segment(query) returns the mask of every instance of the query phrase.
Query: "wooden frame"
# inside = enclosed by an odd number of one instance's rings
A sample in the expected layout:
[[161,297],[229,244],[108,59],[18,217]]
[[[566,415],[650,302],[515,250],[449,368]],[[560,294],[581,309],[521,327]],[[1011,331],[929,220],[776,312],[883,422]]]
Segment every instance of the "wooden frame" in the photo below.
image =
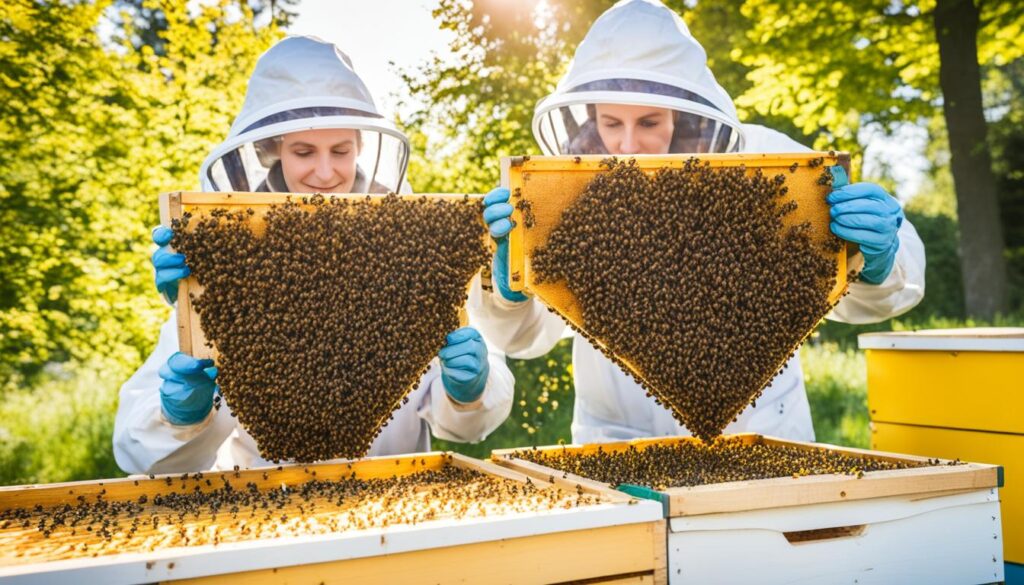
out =
[[[201,582],[238,582],[241,575],[246,582],[278,582],[286,575],[297,580],[315,575],[328,582],[343,577],[361,579],[372,576],[421,581],[463,579],[487,582],[491,573],[477,571],[482,561],[515,582],[539,582],[613,577],[631,582],[664,582],[665,552],[665,526],[657,503],[637,500],[601,486],[586,485],[583,490],[600,498],[602,503],[570,509],[455,520],[448,519],[323,535],[278,538],[165,549],[147,553],[132,553],[31,564],[0,565],[0,581],[16,583],[42,583],[65,582],[142,583],[166,580],[195,579]],[[185,475],[135,476],[124,479],[0,488],[0,509],[77,502],[77,496],[93,497],[106,489],[105,499],[114,501],[179,491],[217,489],[221,481],[207,489],[204,479],[213,478],[243,485],[252,481],[262,488],[299,484],[315,477],[391,477],[450,464],[521,482],[529,481],[542,489],[563,489],[496,464],[455,454],[436,452],[332,462]],[[546,554],[554,547],[578,555],[552,567]],[[0,531],[0,551],[4,542]]]
[[[608,156],[588,155],[584,156],[523,156],[503,158],[501,184],[511,189],[510,202],[513,206],[513,227],[509,235],[509,286],[512,291],[528,291],[579,331],[589,331],[584,322],[582,307],[566,283],[561,281],[538,283],[529,262],[534,250],[543,245],[559,222],[563,211],[575,202],[594,178],[607,170],[602,163]],[[792,226],[806,222],[810,224],[809,237],[816,245],[823,245],[833,237],[830,228],[830,208],[825,198],[831,188],[818,181],[829,166],[840,166],[850,175],[850,156],[846,152],[770,153],[743,153],[724,154],[634,155],[617,157],[621,160],[634,160],[639,168],[650,175],[664,168],[679,169],[695,158],[716,168],[743,168],[749,174],[762,170],[767,177],[783,175],[788,191],[782,199],[786,202],[797,202],[797,208],[782,219],[785,226]],[[848,290],[848,269],[862,269],[862,256],[851,256],[856,248],[842,241],[836,253],[836,282],[828,297],[830,304],[836,304]],[[621,354],[617,360],[641,383],[650,375]],[[787,357],[765,372],[757,388],[764,388],[784,365]],[[813,330],[813,325],[796,340],[787,356],[800,347]],[[523,204],[530,208],[530,222],[525,217]],[[590,341],[600,348],[603,340],[595,338]],[[659,396],[663,402],[672,403],[664,396]]]
[[[516,208],[512,216],[514,227],[509,235],[510,288],[517,291],[528,290],[539,296],[579,327],[582,323],[576,304],[557,283],[539,284],[533,281],[528,259],[530,251],[544,243],[564,209],[579,197],[592,178],[605,171],[601,163],[609,157],[598,155],[581,156],[523,156],[502,158],[502,184],[513,192],[512,203],[516,203],[516,193],[531,204],[536,225],[527,229],[522,209]],[[829,207],[825,200],[828,187],[817,184],[818,178],[827,166],[841,166],[850,174],[850,155],[844,152],[807,152],[786,154],[760,154],[638,155],[618,157],[623,160],[635,159],[639,167],[650,174],[664,168],[682,168],[690,158],[696,157],[714,167],[743,167],[752,172],[756,170],[785,175],[789,189],[787,199],[799,201],[800,207],[786,218],[787,226],[810,220],[812,238],[823,241],[829,234]],[[847,289],[847,252],[845,243],[837,255],[837,283],[830,295],[830,300],[837,301]],[[812,167],[809,162],[820,159],[820,163]],[[792,173],[789,168],[795,164],[797,168]]]
[[[659,491],[645,488],[649,497],[661,501],[666,507],[666,517],[672,517],[754,510],[915,494],[942,495],[1002,486],[1002,466],[978,463],[868,472],[861,477],[834,474],[741,481],[690,487],[677,487]],[[929,458],[773,438],[751,433],[735,435],[748,443],[760,443],[812,450],[826,449],[840,453],[889,461],[924,462]],[[598,448],[611,452],[654,445],[668,445],[697,440],[689,437],[670,437],[601,444],[538,447],[541,452],[555,452],[563,450],[580,453],[595,452]],[[564,472],[513,457],[516,449],[505,449],[492,452],[492,461],[540,479],[562,476]],[[595,486],[615,487],[569,474],[565,474],[568,482],[588,481]],[[631,491],[635,496],[641,491]]]
[[[270,207],[292,201],[300,204],[313,195],[274,193],[224,192],[206,193],[202,192],[172,192],[159,195],[160,220],[162,225],[171,227],[173,220],[180,219],[185,212],[201,218],[214,209],[242,210],[252,208],[255,212],[249,221],[254,233],[261,234],[264,226],[263,217]],[[199,317],[191,303],[190,294],[197,295],[202,292],[202,288],[193,276],[180,280],[178,292],[177,311],[179,350],[198,358],[215,358],[216,350],[208,346],[201,328]],[[424,198],[439,200],[460,201],[480,201],[484,196],[479,194],[435,194],[398,195],[405,200],[420,200]],[[367,200],[380,203],[388,196],[380,194],[319,194],[327,199]],[[468,318],[464,308],[460,313],[460,326],[468,325]],[[483,238],[487,246],[491,248],[491,239],[485,234]],[[472,283],[472,278],[467,285],[467,291]]]

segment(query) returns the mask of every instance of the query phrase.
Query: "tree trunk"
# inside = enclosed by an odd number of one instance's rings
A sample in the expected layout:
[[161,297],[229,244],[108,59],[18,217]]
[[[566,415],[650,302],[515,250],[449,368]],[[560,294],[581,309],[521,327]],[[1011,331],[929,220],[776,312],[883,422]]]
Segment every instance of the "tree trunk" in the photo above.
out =
[[996,183],[986,142],[987,125],[983,113],[980,70],[977,54],[977,35],[979,24],[979,11],[972,0],[938,0],[933,16],[940,57],[940,84],[943,95],[943,110],[948,131],[951,156],[951,167],[957,199],[965,305],[969,316],[990,320],[995,314],[1007,311],[1007,278],[1003,235],[999,214]]

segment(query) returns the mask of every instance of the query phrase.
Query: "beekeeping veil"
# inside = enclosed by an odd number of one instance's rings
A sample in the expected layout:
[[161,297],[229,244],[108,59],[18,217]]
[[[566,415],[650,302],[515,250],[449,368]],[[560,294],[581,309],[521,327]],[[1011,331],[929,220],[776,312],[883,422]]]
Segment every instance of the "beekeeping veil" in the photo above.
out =
[[656,0],[622,0],[597,19],[577,49],[569,70],[554,92],[538,103],[533,120],[533,134],[545,154],[607,154],[598,134],[594,111],[597,104],[625,104],[668,108],[674,112],[675,129],[669,153],[734,152],[742,148],[744,138],[732,101],[706,65],[706,53],[677,14]]
[[353,192],[398,192],[402,186],[408,162],[409,144],[405,135],[379,114],[366,86],[355,72],[349,58],[336,46],[313,37],[295,36],[280,41],[261,56],[250,79],[243,107],[231,127],[227,139],[211,153],[201,166],[201,183],[204,191],[287,191],[278,154],[281,137],[289,133],[319,129],[340,128],[357,130],[361,142]]

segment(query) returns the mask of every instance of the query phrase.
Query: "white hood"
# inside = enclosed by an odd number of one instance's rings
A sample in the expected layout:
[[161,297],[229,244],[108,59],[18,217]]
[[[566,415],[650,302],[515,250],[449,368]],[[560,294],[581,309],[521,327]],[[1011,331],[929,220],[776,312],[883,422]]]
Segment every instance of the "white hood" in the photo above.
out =
[[706,53],[679,16],[657,0],[622,0],[599,17],[578,47],[568,71],[553,93],[538,104],[533,123],[535,137],[547,153],[559,151],[567,138],[550,125],[560,123],[555,110],[590,104],[617,103],[664,107],[709,119],[732,131],[728,151],[742,147],[742,130],[732,100],[715,79],[707,64]]
[[250,78],[243,107],[231,127],[227,138],[204,162],[201,169],[201,179],[204,190],[256,190],[270,171],[266,154],[259,151],[258,143],[292,132],[328,128],[353,128],[361,131],[366,153],[359,156],[359,168],[365,180],[362,185],[366,191],[374,183],[397,192],[404,176],[408,161],[409,145],[406,136],[380,115],[366,86],[356,73],[348,56],[333,44],[309,36],[292,36],[278,42],[260,57]]

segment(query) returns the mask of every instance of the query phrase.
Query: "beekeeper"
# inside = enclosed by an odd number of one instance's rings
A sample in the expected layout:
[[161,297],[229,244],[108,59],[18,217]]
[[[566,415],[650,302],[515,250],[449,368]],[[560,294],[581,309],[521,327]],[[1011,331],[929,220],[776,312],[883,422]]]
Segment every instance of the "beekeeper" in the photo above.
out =
[[[796,153],[810,150],[775,130],[739,122],[734,105],[706,65],[706,53],[679,16],[656,0],[622,0],[599,17],[579,46],[568,71],[554,92],[536,106],[532,132],[545,154],[644,154],[756,152]],[[851,266],[863,265],[860,281],[850,284],[849,293],[828,317],[847,323],[873,323],[907,312],[923,298],[925,258],[923,244],[897,202],[877,184],[859,183],[840,187],[836,185],[828,197],[831,208],[831,230],[840,237],[859,246],[861,258],[851,258]],[[573,442],[604,442],[650,436],[689,435],[687,429],[581,335],[573,335],[573,369],[576,395],[572,428]],[[470,297],[484,334],[513,358],[531,358],[547,353],[566,332],[566,324],[536,300],[508,288],[507,234],[511,228],[508,189],[495,189],[485,199],[484,217],[499,248],[493,263],[494,293],[477,291]],[[797,440],[813,441],[814,432],[798,354],[755,402],[724,430],[728,433],[749,431]]]
[[[245,102],[226,139],[201,165],[201,182],[204,191],[362,192],[410,191],[403,185],[409,154],[408,139],[377,111],[373,99],[346,55],[335,46],[311,37],[292,37],[282,40],[261,56],[249,81]],[[121,389],[113,439],[116,462],[129,473],[167,473],[264,465],[254,440],[231,415],[229,404],[213,410],[217,370],[211,360],[198,360],[179,351],[175,314],[162,326],[157,348]],[[509,415],[513,394],[513,380],[502,353],[490,350],[477,329],[467,326],[449,334],[445,346],[412,393],[371,446],[369,455],[387,455],[430,450],[430,434],[446,440],[465,442],[481,441]],[[177,297],[178,281],[189,274],[186,258],[168,249],[172,233],[168,228],[156,228],[153,241],[160,247],[153,255],[158,290],[172,305]]]

